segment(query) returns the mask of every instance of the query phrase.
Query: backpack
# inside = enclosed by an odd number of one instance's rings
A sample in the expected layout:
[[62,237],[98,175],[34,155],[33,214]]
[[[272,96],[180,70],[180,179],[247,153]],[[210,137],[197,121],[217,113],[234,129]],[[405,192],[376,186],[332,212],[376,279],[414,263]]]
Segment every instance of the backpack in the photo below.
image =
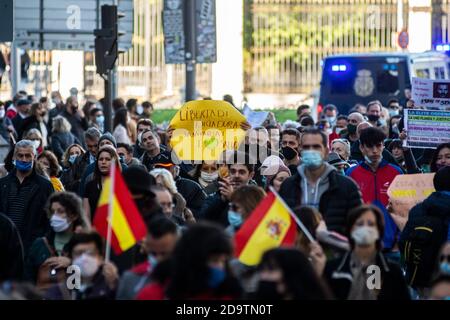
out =
[[428,213],[424,215],[419,216],[412,222],[413,226],[412,231],[406,236],[402,244],[402,254],[404,262],[406,280],[408,285],[414,288],[427,287],[434,273],[438,254],[441,246],[446,241],[448,232],[448,219]]

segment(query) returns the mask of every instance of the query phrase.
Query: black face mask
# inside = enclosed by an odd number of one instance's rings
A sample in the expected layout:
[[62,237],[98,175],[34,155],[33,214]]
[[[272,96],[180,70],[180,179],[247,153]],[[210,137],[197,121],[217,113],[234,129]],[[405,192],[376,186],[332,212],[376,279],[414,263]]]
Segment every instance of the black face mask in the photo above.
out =
[[277,287],[277,283],[273,281],[265,281],[261,280],[260,282],[259,280],[258,287],[256,293],[256,297],[254,297],[258,300],[282,300],[283,296],[278,292]]
[[378,115],[369,115],[367,116],[369,121],[372,122],[377,122],[380,118],[380,116]]
[[349,134],[355,134],[357,130],[357,126],[353,124],[348,124],[347,126],[347,130]]
[[291,160],[295,158],[298,154],[293,148],[286,146],[281,149],[281,152],[286,159],[290,161]]

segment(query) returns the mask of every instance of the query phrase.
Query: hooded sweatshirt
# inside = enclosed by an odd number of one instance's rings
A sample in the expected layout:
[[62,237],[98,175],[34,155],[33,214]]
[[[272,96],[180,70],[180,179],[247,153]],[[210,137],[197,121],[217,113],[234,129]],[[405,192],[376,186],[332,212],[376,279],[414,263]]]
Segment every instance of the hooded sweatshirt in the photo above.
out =
[[334,166],[330,165],[326,162],[324,162],[325,170],[319,178],[314,184],[311,184],[306,176],[305,171],[306,167],[303,165],[298,166],[297,170],[302,179],[300,188],[302,191],[302,204],[313,207],[319,210],[319,205],[321,197],[329,188],[329,179],[328,175],[333,171],[336,170]]

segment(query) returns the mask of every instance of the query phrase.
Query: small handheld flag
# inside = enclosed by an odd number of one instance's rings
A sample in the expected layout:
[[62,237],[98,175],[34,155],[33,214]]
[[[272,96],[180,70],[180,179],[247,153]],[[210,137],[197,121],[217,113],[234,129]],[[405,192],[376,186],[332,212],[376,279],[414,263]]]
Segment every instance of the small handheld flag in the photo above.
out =
[[118,255],[132,247],[146,236],[147,232],[146,226],[140,213],[137,208],[125,183],[118,167],[113,163],[109,177],[104,182],[103,187],[94,218],[94,226],[101,236],[107,239],[106,250],[106,260],[109,260],[109,248],[112,247],[116,255]]
[[265,198],[261,202],[254,210],[235,235],[235,243],[236,255],[241,263],[250,266],[258,265],[265,251],[281,246],[286,246],[293,245],[297,234],[296,223],[292,217],[290,210],[277,194],[273,192],[269,192]]

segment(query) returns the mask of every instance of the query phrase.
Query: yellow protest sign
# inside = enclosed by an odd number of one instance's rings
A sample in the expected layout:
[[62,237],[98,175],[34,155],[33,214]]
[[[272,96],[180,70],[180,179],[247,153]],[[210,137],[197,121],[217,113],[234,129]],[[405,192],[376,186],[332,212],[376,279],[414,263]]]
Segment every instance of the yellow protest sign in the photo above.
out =
[[430,173],[428,174],[420,174],[398,175],[391,184],[388,190],[388,193],[393,211],[396,214],[407,219],[409,211],[412,207],[421,202],[433,192],[435,191],[433,184],[434,173]]
[[224,150],[234,150],[238,147],[245,135],[245,131],[241,129],[241,125],[246,121],[245,117],[235,108],[230,103],[223,101],[209,100],[189,101],[181,107],[170,122],[170,128],[173,130],[170,141],[170,145],[180,160],[215,160],[219,159]]

